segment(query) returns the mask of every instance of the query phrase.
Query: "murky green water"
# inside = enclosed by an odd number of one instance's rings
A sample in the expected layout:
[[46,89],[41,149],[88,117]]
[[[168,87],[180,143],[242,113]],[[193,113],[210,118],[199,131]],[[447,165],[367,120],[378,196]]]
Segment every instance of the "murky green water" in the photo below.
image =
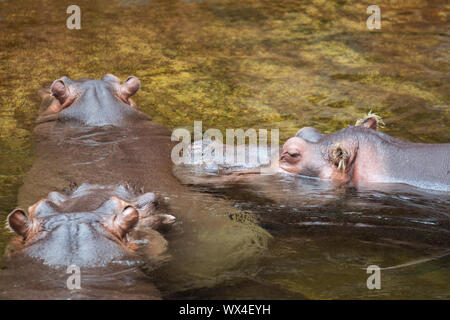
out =
[[[39,107],[38,89],[60,76],[101,78],[105,73],[113,73],[123,79],[132,73],[141,79],[142,87],[135,100],[142,110],[169,127],[192,127],[194,120],[203,120],[203,128],[279,128],[283,142],[303,126],[314,126],[326,133],[350,124],[370,110],[382,115],[387,125],[384,131],[400,139],[421,142],[450,142],[450,80],[449,5],[442,1],[397,0],[377,2],[382,11],[382,30],[370,31],[365,26],[367,1],[235,1],[171,0],[76,1],[82,11],[82,30],[66,29],[66,3],[30,0],[18,1],[0,0],[0,218],[4,219],[9,211],[17,205],[17,192],[23,178],[33,162],[31,129]],[[366,271],[361,269],[371,263],[386,267],[407,263],[429,257],[439,257],[449,249],[448,194],[433,194],[407,191],[336,193],[322,186],[307,188],[298,182],[281,182],[278,188],[260,195],[260,189],[225,191],[221,196],[237,200],[236,206],[253,211],[273,237],[265,254],[222,275],[214,286],[202,287],[185,281],[180,267],[187,254],[177,251],[177,233],[171,234],[174,258],[170,265],[156,272],[157,285],[167,297],[322,298],[450,298],[449,255],[426,262],[386,271],[383,290],[370,291],[365,287]],[[9,233],[2,229],[0,233],[0,252],[9,240]],[[333,199],[332,204],[319,201],[322,197]]]

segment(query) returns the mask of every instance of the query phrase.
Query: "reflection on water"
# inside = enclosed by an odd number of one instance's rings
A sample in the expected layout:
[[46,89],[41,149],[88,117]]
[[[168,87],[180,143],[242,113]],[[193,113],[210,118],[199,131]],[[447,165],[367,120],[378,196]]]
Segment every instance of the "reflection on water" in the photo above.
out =
[[[131,74],[138,76],[144,85],[136,97],[137,105],[156,120],[172,128],[180,126],[191,128],[194,120],[203,120],[203,128],[279,128],[282,141],[291,136],[302,126],[312,126],[329,133],[352,123],[370,109],[382,115],[387,125],[384,131],[404,140],[423,142],[450,142],[448,23],[449,3],[409,0],[379,1],[382,12],[382,30],[369,32],[365,25],[367,3],[353,0],[331,1],[206,0],[200,1],[162,0],[140,1],[76,1],[82,11],[82,30],[66,29],[66,3],[42,0],[0,1],[0,218],[4,219],[9,211],[16,206],[18,189],[34,160],[31,130],[38,111],[39,99],[36,92],[42,85],[62,76],[99,78],[106,73],[113,73],[124,79]],[[286,177],[259,183],[257,187],[226,188],[217,193],[209,188],[200,190],[225,201],[234,201],[241,212],[252,212],[229,219],[250,219],[251,223],[236,222],[219,234],[204,232],[200,242],[214,241],[225,246],[234,229],[262,227],[272,236],[251,248],[266,248],[244,263],[220,268],[216,261],[209,261],[208,246],[196,247],[184,241],[183,227],[169,234],[173,259],[155,273],[156,284],[167,297],[328,298],[362,297],[401,298],[449,298],[449,291],[449,248],[449,195],[388,186],[378,186],[376,190],[335,189],[323,182]],[[366,272],[362,268],[370,264],[389,267],[435,257],[427,261],[382,272],[382,290],[374,292],[365,288]],[[198,193],[197,206],[208,208],[212,216],[221,210],[211,199]],[[0,233],[0,252],[11,237],[3,228]],[[197,235],[192,229],[189,237]]]
[[[183,294],[171,292],[173,284],[166,280],[171,267],[176,268],[176,262],[172,262],[168,269],[161,271],[168,297],[217,298],[232,298],[233,294],[248,298],[252,297],[248,291],[252,288],[253,297],[266,298],[275,297],[270,292],[277,292],[279,298],[432,298],[449,298],[450,228],[449,212],[450,198],[448,193],[428,192],[405,185],[380,185],[373,189],[334,188],[329,182],[280,175],[259,179],[257,183],[218,187],[217,192],[226,197],[236,199],[236,207],[242,210],[251,211],[261,226],[272,235],[268,249],[260,256],[239,270],[239,275],[220,284],[218,292],[209,288],[188,290]],[[378,265],[382,270],[382,291],[369,291],[366,286],[367,275],[366,268],[370,265]],[[196,174],[188,169],[184,174],[191,175]],[[242,282],[244,287],[237,284]]]

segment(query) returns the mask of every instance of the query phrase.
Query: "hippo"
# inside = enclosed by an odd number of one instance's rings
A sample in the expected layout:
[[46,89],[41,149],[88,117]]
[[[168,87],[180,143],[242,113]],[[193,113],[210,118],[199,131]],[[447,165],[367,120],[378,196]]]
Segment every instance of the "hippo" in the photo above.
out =
[[[385,124],[381,117],[369,110],[369,113],[363,118],[356,121],[355,126],[357,126],[375,130],[378,130],[379,127],[384,127]],[[304,127],[299,129],[295,135],[295,137],[301,138],[310,142],[316,143],[320,141],[326,135],[322,133],[318,130],[314,128],[310,127]]]
[[[137,77],[129,76],[122,84],[119,78],[111,74],[107,74],[101,80],[89,79],[73,80],[65,76],[54,81],[49,87],[39,90],[43,100],[34,131],[37,142],[35,150],[36,158],[30,172],[24,180],[23,192],[19,192],[19,202],[35,202],[54,189],[62,189],[71,182],[105,185],[116,185],[124,181],[141,182],[145,188],[154,191],[181,191],[179,184],[172,176],[170,154],[172,146],[170,129],[152,120],[145,114],[139,110],[130,97],[140,89],[140,82]],[[27,201],[23,201],[22,196],[27,197]]]
[[[75,81],[65,76],[54,81],[50,87],[50,91],[42,90],[41,95],[45,98],[50,98],[47,102],[46,108],[37,119],[37,123],[39,123],[56,120],[67,123],[77,123],[87,126],[95,127],[106,126],[119,126],[123,127],[134,123],[140,120],[148,120],[148,117],[137,109],[136,105],[131,98],[140,88],[140,82],[138,78],[134,76],[129,76],[122,85],[119,78],[111,74],[107,74],[100,80],[83,79],[80,81]],[[50,97],[46,95],[50,92]]]
[[356,124],[327,135],[304,128],[298,131],[295,137],[289,139],[283,146],[279,160],[279,168],[283,171],[300,175],[330,180],[339,184],[348,183],[355,185],[371,183],[402,183],[425,189],[441,190],[446,191],[450,190],[450,144],[428,144],[404,142],[377,130],[378,119],[373,115],[369,115]]
[[[112,298],[116,295],[121,298],[132,299],[160,299],[160,293],[144,273],[136,267],[144,265],[148,268],[155,268],[166,260],[168,244],[162,233],[175,222],[175,217],[164,212],[164,206],[160,206],[154,193],[146,193],[128,184],[122,184],[115,186],[105,186],[86,184],[79,186],[73,184],[62,192],[54,191],[28,208],[28,212],[19,208],[13,210],[7,217],[7,225],[16,235],[6,248],[5,259],[7,267],[0,272],[0,299],[42,299],[73,299]],[[73,292],[65,286],[68,276],[65,269],[69,266],[74,266],[80,269],[81,287]],[[123,288],[128,287],[128,292],[112,293],[116,290],[108,284],[116,282]],[[103,280],[108,273],[108,281]]]
[[[234,170],[233,165],[223,165],[221,171],[218,176],[204,177],[183,177],[185,183],[218,185],[224,183],[248,182],[252,183],[260,176],[278,174],[292,174],[312,178],[331,181],[338,185],[360,186],[369,184],[374,187],[376,183],[398,183],[411,185],[418,188],[445,191],[450,191],[450,144],[434,144],[412,143],[402,141],[377,130],[385,124],[378,115],[370,113],[358,121],[353,125],[327,135],[312,127],[305,127],[298,130],[295,136],[287,140],[281,149],[279,157],[271,160],[270,167],[264,167],[264,172],[261,171],[262,166],[240,170]],[[222,170],[227,166],[227,170]]]
[[[33,164],[23,180],[17,196],[19,206],[31,206],[27,213],[19,208],[9,215],[7,223],[18,236],[8,248],[13,248],[14,254],[8,253],[4,269],[0,271],[0,294],[9,298],[23,297],[23,292],[31,292],[35,288],[25,285],[20,292],[14,290],[21,281],[38,280],[48,274],[50,278],[59,277],[56,286],[64,286],[50,296],[58,299],[68,297],[64,272],[54,272],[52,268],[65,268],[73,264],[96,271],[98,282],[111,272],[123,274],[116,262],[124,257],[136,257],[135,245],[139,244],[139,251],[144,251],[145,262],[158,258],[168,245],[170,251],[178,253],[170,273],[176,276],[182,275],[181,286],[210,285],[217,282],[227,269],[239,264],[265,248],[269,235],[249,219],[232,220],[229,216],[245,215],[228,200],[201,193],[182,184],[173,176],[171,154],[175,142],[171,142],[171,131],[141,112],[131,98],[141,86],[138,77],[130,76],[122,83],[118,77],[108,73],[101,80],[89,79],[72,80],[66,76],[56,80],[50,86],[40,90],[42,103],[34,131],[36,141],[33,152]],[[125,180],[152,192],[138,195],[121,190]],[[17,266],[36,265],[36,272],[27,273],[31,276],[24,280],[15,272]],[[116,290],[107,290],[100,294],[94,289],[88,297],[111,298]],[[159,297],[158,290],[136,296],[136,291],[130,287],[131,298]],[[167,243],[158,231],[176,232],[180,235]],[[55,190],[64,190],[73,182],[82,186],[71,193],[55,192]],[[155,200],[167,209],[163,214],[153,213]],[[231,235],[225,244],[218,239],[218,234]],[[135,277],[125,283],[137,283],[133,280],[143,277],[134,273]],[[144,264],[145,275],[153,269]],[[174,215],[179,226],[172,229]],[[193,255],[194,250],[202,250],[202,255]],[[211,215],[211,207],[215,207],[215,215]],[[70,298],[80,297],[73,293]],[[19,263],[26,258],[28,263]],[[163,259],[165,264],[172,260]],[[150,282],[148,288],[154,287]]]
[[[154,193],[139,193],[128,185],[106,186],[83,184],[63,193],[55,191],[28,208],[28,215],[23,209],[17,208],[10,213],[7,218],[8,225],[17,235],[8,247],[8,255],[13,257],[14,253],[23,254],[42,260],[45,265],[62,266],[76,265],[80,267],[95,267],[104,266],[115,260],[136,255],[138,236],[142,236],[146,233],[137,234],[138,230],[160,230],[176,221],[174,216],[163,213],[157,213],[158,202]],[[153,241],[152,248],[160,248],[159,255],[165,251],[167,244],[163,237],[152,232]]]

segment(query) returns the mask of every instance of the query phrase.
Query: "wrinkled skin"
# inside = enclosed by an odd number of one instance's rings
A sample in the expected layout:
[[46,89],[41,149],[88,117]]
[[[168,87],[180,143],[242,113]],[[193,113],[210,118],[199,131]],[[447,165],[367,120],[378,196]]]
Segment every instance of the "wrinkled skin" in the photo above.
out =
[[[169,213],[176,217],[182,231],[182,239],[170,243],[170,247],[182,256],[174,268],[177,275],[183,272],[183,281],[195,284],[200,277],[205,285],[217,282],[226,262],[227,267],[232,267],[264,247],[259,242],[269,237],[258,227],[249,229],[242,223],[237,223],[229,219],[229,213],[240,213],[229,200],[215,198],[193,191],[179,183],[172,175],[171,151],[175,143],[171,141],[171,132],[164,126],[152,121],[138,110],[130,97],[140,87],[136,77],[130,77],[122,84],[115,76],[107,75],[101,80],[88,80],[74,81],[64,77],[55,81],[50,88],[39,91],[43,100],[35,131],[36,138],[35,157],[32,168],[23,179],[23,184],[18,193],[18,205],[25,207],[46,198],[54,205],[62,195],[54,194],[54,190],[64,190],[70,182],[113,188],[125,181],[136,183],[155,194],[158,199],[163,199]],[[111,207],[107,200],[115,194],[110,189],[109,193],[97,192],[81,197],[70,197],[58,211],[59,218],[43,219],[56,228],[48,235],[36,231],[37,236],[25,240],[25,248],[16,245],[15,250],[23,254],[14,254],[0,273],[0,296],[8,298],[34,298],[38,286],[47,275],[55,285],[49,285],[50,298],[127,298],[122,295],[121,286],[129,286],[129,298],[158,298],[157,289],[147,293],[147,288],[153,288],[151,281],[142,281],[142,276],[137,270],[124,274],[128,267],[114,262],[122,254],[129,255],[131,242],[125,240],[135,235],[134,230],[150,236],[143,247],[145,260],[152,260],[160,255],[159,248],[166,241],[153,230],[159,226],[165,230],[169,229],[171,218],[166,222],[162,215],[154,221],[153,215],[147,219],[140,219],[136,227],[121,240],[117,236],[117,228],[106,228],[104,218],[122,213]],[[105,281],[101,290],[97,285],[80,295],[68,292],[65,283],[68,276],[64,268],[73,261],[84,264],[96,274],[95,281]],[[138,209],[139,204],[127,195],[114,195]],[[102,276],[110,273],[122,275],[126,279],[121,282]],[[210,208],[204,205],[204,200],[217,205],[216,215],[211,215]],[[231,234],[226,244],[216,238],[219,233]],[[201,246],[206,253],[200,256],[192,255],[193,250]],[[20,222],[25,219],[22,211],[18,211],[16,218]],[[18,266],[29,276],[24,277],[17,273]],[[51,270],[59,265],[65,267],[55,273]],[[56,242],[61,250],[45,250],[44,248],[55,248]],[[83,240],[83,246],[68,246]],[[104,204],[107,212],[98,212]],[[146,273],[153,269],[145,264]],[[99,254],[93,254],[98,248],[103,248]],[[247,243],[255,243],[254,248],[249,248]],[[40,239],[36,244],[31,243],[32,239]],[[27,216],[30,220],[34,213],[29,212]],[[228,257],[231,251],[236,258]],[[11,227],[18,221],[11,221]],[[137,287],[143,287],[139,294]],[[99,193],[104,195],[97,199]],[[222,254],[216,257],[219,250]]]

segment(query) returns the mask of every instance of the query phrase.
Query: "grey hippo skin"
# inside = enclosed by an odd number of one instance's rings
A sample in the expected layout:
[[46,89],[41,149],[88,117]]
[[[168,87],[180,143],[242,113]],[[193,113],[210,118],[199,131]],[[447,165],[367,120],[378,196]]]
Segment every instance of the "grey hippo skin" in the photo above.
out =
[[296,136],[288,140],[283,147],[279,162],[280,169],[291,173],[331,180],[338,183],[351,183],[355,185],[370,183],[405,183],[421,188],[448,191],[450,190],[450,144],[428,144],[404,142],[376,130],[379,119],[374,115],[369,114],[365,119],[358,121],[356,126],[351,126],[327,135],[323,134],[312,128],[304,128],[299,131]]
[[[153,193],[140,193],[127,185],[120,185],[112,187],[84,184],[69,191],[61,192],[52,192],[46,198],[39,201],[28,209],[28,215],[23,209],[16,209],[8,215],[8,224],[18,235],[11,244],[8,253],[18,252],[42,260],[44,264],[59,266],[77,265],[82,268],[104,266],[114,261],[135,257],[140,242],[136,242],[143,233],[139,234],[139,230],[149,226],[154,230],[161,229],[162,225],[175,222],[175,218],[171,215],[157,213],[157,199]],[[160,236],[156,236],[157,244],[153,243],[153,247],[159,247],[163,252],[167,242]],[[158,233],[151,232],[153,238]]]
[[113,75],[107,74],[100,80],[95,80],[87,79],[79,81],[74,81],[67,77],[63,77],[53,82],[50,89],[50,97],[45,90],[41,91],[43,97],[47,99],[46,103],[43,105],[44,109],[37,121],[39,123],[55,120],[59,120],[66,123],[73,123],[86,126],[125,126],[140,120],[148,119],[146,115],[137,110],[135,104],[130,97],[137,92],[140,86],[140,81],[134,76],[129,77],[122,85],[119,79]]
[[[8,224],[17,235],[9,247],[0,276],[0,298],[81,298],[159,299],[159,294],[146,274],[167,259],[167,242],[158,231],[171,225],[176,217],[183,229],[183,239],[171,246],[179,251],[183,261],[179,268],[186,273],[183,278],[191,281],[190,275],[214,282],[230,252],[242,247],[239,260],[253,253],[241,243],[253,243],[249,239],[265,237],[238,225],[229,219],[225,212],[237,211],[227,200],[215,199],[214,204],[225,211],[213,217],[199,199],[208,197],[199,195],[177,181],[172,174],[171,150],[174,144],[171,140],[171,132],[164,126],[152,121],[138,109],[130,97],[139,89],[140,83],[136,77],[129,77],[122,84],[116,76],[108,74],[101,80],[72,80],[66,77],[57,80],[48,88],[40,91],[43,102],[34,132],[36,137],[33,165],[25,177],[18,194],[18,204],[22,207],[30,206],[29,210],[16,209],[8,216]],[[82,269],[82,290],[72,292],[66,287],[67,267],[74,264]],[[216,240],[218,233],[230,234],[230,230],[234,230],[226,245]],[[202,245],[208,253],[197,259],[190,252]],[[208,261],[215,261],[203,274],[194,271]],[[138,185],[137,190],[131,190],[128,185]],[[82,186],[67,190],[74,183]],[[223,253],[216,258],[218,250]]]

